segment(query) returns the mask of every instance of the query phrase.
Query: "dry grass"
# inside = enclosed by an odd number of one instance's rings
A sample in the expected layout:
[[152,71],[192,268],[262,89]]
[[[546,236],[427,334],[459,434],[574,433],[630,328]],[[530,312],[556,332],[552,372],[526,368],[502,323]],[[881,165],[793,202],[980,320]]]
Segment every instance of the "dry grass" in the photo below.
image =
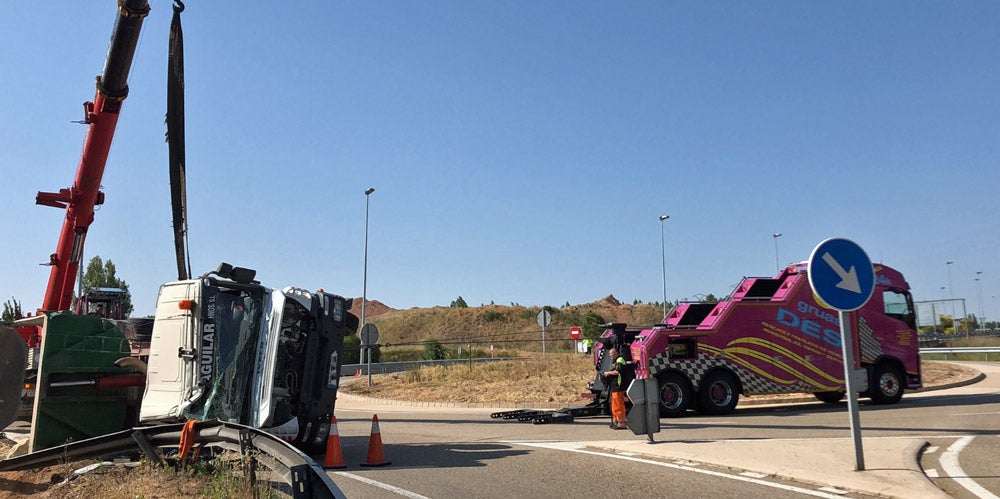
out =
[[[380,343],[398,346],[421,347],[424,341],[434,339],[452,347],[462,344],[473,343],[479,348],[494,343],[500,348],[515,348],[541,352],[540,331],[535,319],[541,307],[493,305],[484,305],[465,308],[439,307],[402,310],[384,310],[376,315],[369,315],[368,320],[380,329]],[[571,326],[582,326],[585,315],[589,312],[597,313],[605,322],[622,322],[635,325],[652,325],[662,320],[662,307],[646,304],[614,304],[603,300],[597,302],[552,309],[552,322],[547,329],[550,348],[569,350],[571,346],[568,333]],[[359,304],[352,311],[359,314]]]
[[[547,359],[517,360],[463,365],[424,367],[413,371],[373,377],[373,386],[358,382],[346,384],[341,389],[350,393],[385,399],[463,403],[503,404],[519,405],[536,403],[572,404],[582,402],[581,393],[588,393],[587,382],[593,380],[595,372],[590,355],[550,354]],[[977,371],[967,367],[932,361],[923,361],[922,368],[925,387],[945,384],[973,377]]]
[[549,354],[545,360],[537,359],[502,361],[446,366],[423,367],[417,370],[374,377],[372,386],[358,382],[345,385],[343,389],[351,393],[389,399],[476,403],[502,403],[519,404],[542,403],[577,403],[582,400],[581,393],[587,393],[586,384],[593,379],[595,372],[590,355],[570,354]]
[[0,499],[28,497],[71,499],[132,499],[136,498],[153,499],[169,499],[179,497],[206,497],[210,498],[253,497],[265,499],[284,496],[264,483],[253,487],[247,478],[241,474],[239,456],[233,454],[210,461],[198,463],[177,469],[141,464],[136,467],[103,467],[70,480],[65,479],[76,470],[97,461],[86,460],[46,467],[42,469],[12,472],[0,472]]

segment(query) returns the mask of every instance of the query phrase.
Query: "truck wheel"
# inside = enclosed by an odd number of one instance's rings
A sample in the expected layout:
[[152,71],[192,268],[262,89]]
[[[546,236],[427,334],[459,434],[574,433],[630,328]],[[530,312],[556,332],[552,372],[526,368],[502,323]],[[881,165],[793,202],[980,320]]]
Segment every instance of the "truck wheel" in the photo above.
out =
[[899,369],[886,363],[879,363],[872,371],[872,377],[869,384],[869,391],[872,402],[876,404],[895,404],[901,399],[904,389],[904,379],[902,374]]
[[715,415],[723,415],[732,413],[737,405],[739,397],[739,391],[736,379],[730,373],[723,371],[713,371],[702,380],[698,394],[699,398],[699,411],[706,414]]
[[690,382],[683,376],[677,373],[668,373],[658,378],[659,388],[659,393],[660,415],[663,417],[680,417],[685,413],[691,404],[692,394],[692,390]]
[[816,392],[812,394],[819,400],[825,403],[831,404],[840,402],[844,398],[846,394],[845,392],[837,391],[831,391],[827,392]]

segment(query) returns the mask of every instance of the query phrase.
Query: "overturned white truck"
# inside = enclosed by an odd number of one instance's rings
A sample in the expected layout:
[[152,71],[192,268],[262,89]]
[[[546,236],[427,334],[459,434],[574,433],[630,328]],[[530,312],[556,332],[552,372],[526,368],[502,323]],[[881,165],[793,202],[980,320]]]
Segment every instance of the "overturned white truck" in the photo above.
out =
[[147,377],[139,414],[140,423],[146,424],[189,419],[235,422],[256,427],[277,435],[310,452],[324,449],[337,394],[344,337],[356,333],[358,318],[350,313],[351,300],[321,290],[314,292],[292,287],[272,291],[254,280],[255,272],[223,263],[217,270],[194,279],[163,284],[159,291],[147,365]]

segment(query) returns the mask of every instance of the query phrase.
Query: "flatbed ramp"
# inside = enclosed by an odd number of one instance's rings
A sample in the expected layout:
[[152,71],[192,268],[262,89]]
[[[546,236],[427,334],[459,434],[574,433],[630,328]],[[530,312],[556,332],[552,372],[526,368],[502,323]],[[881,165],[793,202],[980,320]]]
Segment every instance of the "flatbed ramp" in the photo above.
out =
[[508,411],[495,412],[491,414],[491,418],[496,419],[513,420],[515,419],[520,422],[530,422],[534,424],[561,423],[572,423],[575,417],[592,416],[602,415],[602,408],[600,404],[593,403],[585,406],[577,407],[569,407],[556,410],[545,410],[523,409]]

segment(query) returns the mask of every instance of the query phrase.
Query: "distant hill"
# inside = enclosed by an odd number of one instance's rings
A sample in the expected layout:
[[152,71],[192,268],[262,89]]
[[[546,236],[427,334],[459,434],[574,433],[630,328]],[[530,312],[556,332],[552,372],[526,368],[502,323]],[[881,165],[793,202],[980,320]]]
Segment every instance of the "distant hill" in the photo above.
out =
[[[434,339],[446,344],[473,343],[477,349],[489,344],[496,344],[498,348],[540,349],[540,329],[536,318],[542,307],[491,305],[461,308],[439,306],[430,308],[395,309],[375,300],[368,300],[365,309],[367,321],[376,325],[379,331],[379,343],[388,347],[401,346],[422,347],[424,341]],[[547,348],[559,347],[560,341],[565,349],[570,348],[569,330],[573,325],[582,327],[596,322],[621,322],[634,326],[647,326],[659,323],[662,319],[662,306],[650,304],[623,304],[612,295],[590,303],[560,307],[547,307],[552,315],[552,321],[546,329],[547,342],[553,341]],[[351,312],[361,318],[361,298],[355,298]]]

